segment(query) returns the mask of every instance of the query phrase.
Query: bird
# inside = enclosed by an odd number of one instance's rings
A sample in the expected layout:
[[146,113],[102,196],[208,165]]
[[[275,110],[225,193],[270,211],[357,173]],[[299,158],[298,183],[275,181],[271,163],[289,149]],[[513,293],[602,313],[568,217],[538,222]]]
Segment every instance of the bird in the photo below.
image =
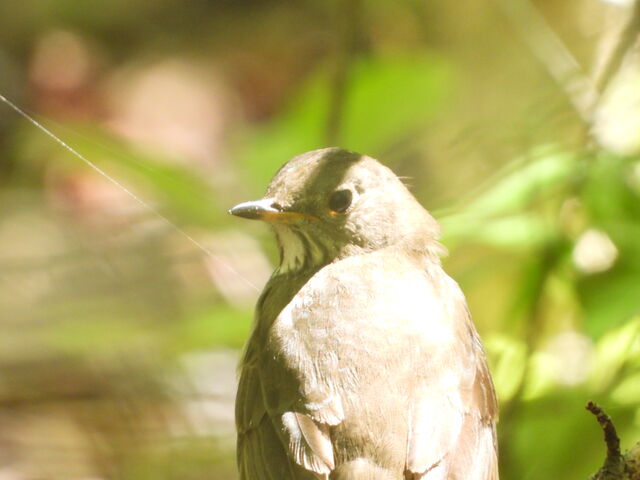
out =
[[237,432],[237,461],[240,480],[498,480],[496,426],[498,410],[494,387],[481,341],[473,324],[461,288],[443,270],[440,259],[445,250],[439,242],[439,225],[391,170],[371,157],[332,146],[295,156],[277,171],[262,199],[241,203],[229,210],[232,215],[266,222],[274,230],[281,259],[258,299],[253,326],[240,361],[235,413]]

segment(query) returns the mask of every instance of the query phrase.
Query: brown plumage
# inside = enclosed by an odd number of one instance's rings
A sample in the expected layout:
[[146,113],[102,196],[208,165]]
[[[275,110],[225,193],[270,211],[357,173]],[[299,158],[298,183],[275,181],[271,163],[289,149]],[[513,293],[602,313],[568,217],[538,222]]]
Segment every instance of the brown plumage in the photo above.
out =
[[480,340],[468,313],[464,297],[456,283],[440,267],[437,223],[390,170],[369,157],[334,148],[309,152],[292,159],[275,175],[263,200],[237,205],[230,213],[240,216],[265,220],[275,228],[282,260],[259,299],[254,327],[242,360],[236,410],[238,461],[241,480],[300,480],[304,479],[363,480],[497,480],[496,398]]

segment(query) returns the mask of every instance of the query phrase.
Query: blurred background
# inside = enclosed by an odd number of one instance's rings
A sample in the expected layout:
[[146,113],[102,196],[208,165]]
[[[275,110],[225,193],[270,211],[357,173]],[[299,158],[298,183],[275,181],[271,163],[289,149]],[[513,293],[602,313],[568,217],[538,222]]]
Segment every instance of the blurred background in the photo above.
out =
[[600,466],[605,451],[599,428],[583,406],[592,398],[614,417],[625,448],[640,439],[640,50],[637,45],[640,17],[634,1],[564,0],[386,1],[372,0],[238,0],[142,1],[21,0],[0,2],[0,94],[16,102],[102,171],[104,176],[0,103],[0,480],[106,479],[235,479],[233,406],[236,359],[250,327],[254,303],[278,256],[268,227],[230,217],[225,211],[237,202],[259,198],[278,166],[297,153],[334,144],[375,156],[407,179],[415,195],[442,222],[448,272],[462,285],[489,355],[501,405],[500,440],[502,479],[585,479]]

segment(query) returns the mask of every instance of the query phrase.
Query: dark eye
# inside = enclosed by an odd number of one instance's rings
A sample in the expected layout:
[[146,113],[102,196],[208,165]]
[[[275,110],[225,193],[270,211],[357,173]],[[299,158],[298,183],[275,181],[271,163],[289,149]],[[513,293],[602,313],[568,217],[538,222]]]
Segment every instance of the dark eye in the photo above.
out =
[[333,212],[342,213],[348,209],[351,204],[352,200],[352,192],[349,190],[338,190],[332,194],[329,200],[329,207]]

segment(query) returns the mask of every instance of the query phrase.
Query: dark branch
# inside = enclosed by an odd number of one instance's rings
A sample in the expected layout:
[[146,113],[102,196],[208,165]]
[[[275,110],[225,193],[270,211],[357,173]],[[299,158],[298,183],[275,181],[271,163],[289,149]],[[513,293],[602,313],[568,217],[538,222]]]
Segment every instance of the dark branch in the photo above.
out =
[[605,442],[607,446],[607,457],[621,457],[620,446],[620,441],[613,423],[610,417],[597,405],[591,401],[587,404],[586,409],[595,415],[602,429],[603,429]]
[[590,480],[626,480],[627,478],[625,471],[625,462],[620,450],[620,440],[618,436],[614,425],[610,417],[595,403],[590,401],[585,408],[595,415],[604,433],[604,438],[607,448],[607,454],[603,466],[597,473],[592,476]]

